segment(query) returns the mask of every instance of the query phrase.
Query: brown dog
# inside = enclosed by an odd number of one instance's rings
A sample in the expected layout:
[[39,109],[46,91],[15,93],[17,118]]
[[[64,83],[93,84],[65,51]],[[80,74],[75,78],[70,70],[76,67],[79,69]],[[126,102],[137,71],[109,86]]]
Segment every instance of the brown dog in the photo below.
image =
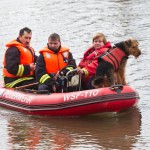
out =
[[108,51],[98,58],[98,65],[95,76],[92,82],[92,85],[96,88],[104,87],[108,87],[116,83],[126,85],[125,72],[125,68],[127,61],[129,55],[133,55],[135,58],[139,57],[140,54],[141,56],[141,51],[138,46],[140,44],[134,39],[131,39],[115,44],[115,47],[112,48],[108,50]]

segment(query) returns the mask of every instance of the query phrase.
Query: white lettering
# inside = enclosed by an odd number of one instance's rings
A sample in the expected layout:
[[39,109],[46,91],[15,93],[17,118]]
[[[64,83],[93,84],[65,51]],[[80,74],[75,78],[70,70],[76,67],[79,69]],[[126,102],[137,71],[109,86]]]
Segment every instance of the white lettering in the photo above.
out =
[[0,89],[0,96],[2,96],[3,92],[4,94],[5,89]]
[[76,95],[76,99],[78,99],[78,98],[81,94],[81,92],[78,92]]
[[70,94],[71,96],[71,100],[74,100],[76,96],[76,94]]
[[93,92],[93,96],[99,95],[98,94],[98,90],[94,90]]
[[18,101],[23,102],[30,104],[31,102],[32,97],[31,96],[27,96],[23,94],[17,93],[14,91],[6,91],[3,96],[6,98]]
[[70,94],[72,93],[66,94],[64,94],[64,101],[76,100],[77,99],[80,97],[81,98],[93,97],[97,95],[98,95],[99,90],[93,90],[89,91],[81,92],[74,93]]
[[64,101],[68,101],[70,98],[70,94],[65,94],[64,97]]
[[88,91],[85,92],[85,97],[87,97]]

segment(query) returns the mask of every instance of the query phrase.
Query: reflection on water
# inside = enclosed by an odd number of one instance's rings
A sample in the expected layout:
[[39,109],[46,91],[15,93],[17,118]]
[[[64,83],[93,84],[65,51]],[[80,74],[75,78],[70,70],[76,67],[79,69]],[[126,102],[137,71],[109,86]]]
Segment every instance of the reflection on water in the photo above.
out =
[[49,148],[62,150],[71,149],[78,149],[82,148],[95,149],[107,148],[116,149],[131,149],[137,141],[137,137],[140,135],[141,121],[141,115],[137,107],[131,109],[121,113],[117,116],[107,115],[95,116],[72,118],[61,118],[41,117],[37,117],[21,115],[10,117],[6,115],[2,115],[8,120],[8,127],[7,125],[8,135],[8,143],[9,147],[13,147],[14,149],[18,147],[22,149],[51,149]]

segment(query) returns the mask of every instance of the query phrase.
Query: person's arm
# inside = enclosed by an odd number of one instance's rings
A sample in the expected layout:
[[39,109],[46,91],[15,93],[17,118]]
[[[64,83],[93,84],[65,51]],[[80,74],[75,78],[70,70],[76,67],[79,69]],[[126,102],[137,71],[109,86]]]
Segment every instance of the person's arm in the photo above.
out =
[[38,58],[38,56],[36,55],[34,55],[34,60],[35,60],[34,62],[35,64]]
[[73,57],[72,53],[70,51],[69,55],[68,64],[61,72],[61,74],[66,75],[68,71],[71,71],[77,67],[76,64],[76,62],[74,58]]
[[[8,72],[14,75],[20,76],[29,75],[30,73],[30,65],[21,65],[20,62],[20,52],[16,47],[13,47],[9,48],[6,52],[6,66],[5,66]],[[20,73],[22,74],[19,74]]]
[[49,85],[55,84],[54,77],[53,75],[49,75],[46,71],[46,67],[43,55],[41,53],[36,62],[36,66],[35,73],[36,79],[40,84],[44,84],[42,83]]
[[98,62],[95,58],[89,65],[84,68],[88,73],[88,76],[92,76],[91,77],[95,75],[96,69],[98,65]]
[[87,61],[89,56],[93,51],[93,47],[91,47],[87,49],[83,55],[83,57],[80,61],[78,67],[80,69],[84,68],[85,64],[85,61]]
[[74,58],[73,57],[72,53],[70,51],[68,64],[69,65],[75,66],[74,67],[74,68],[78,67],[76,66],[76,62]]
[[86,77],[90,77],[89,76],[91,77],[95,75],[96,69],[98,65],[98,63],[97,59],[94,59],[93,61],[81,69],[80,69],[77,71]]

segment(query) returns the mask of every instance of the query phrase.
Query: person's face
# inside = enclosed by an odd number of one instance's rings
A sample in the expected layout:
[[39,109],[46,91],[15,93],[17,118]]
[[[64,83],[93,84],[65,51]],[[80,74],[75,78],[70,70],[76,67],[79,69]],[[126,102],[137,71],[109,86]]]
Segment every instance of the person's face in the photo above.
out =
[[100,48],[105,45],[104,44],[104,43],[102,38],[98,38],[94,40],[93,43],[93,47],[96,49]]
[[29,33],[25,31],[23,35],[18,37],[20,38],[19,39],[23,45],[28,46],[30,45],[31,37],[32,37],[32,33]]
[[54,40],[49,39],[48,42],[49,48],[50,48],[54,50],[56,50],[60,47],[61,43],[58,39]]

